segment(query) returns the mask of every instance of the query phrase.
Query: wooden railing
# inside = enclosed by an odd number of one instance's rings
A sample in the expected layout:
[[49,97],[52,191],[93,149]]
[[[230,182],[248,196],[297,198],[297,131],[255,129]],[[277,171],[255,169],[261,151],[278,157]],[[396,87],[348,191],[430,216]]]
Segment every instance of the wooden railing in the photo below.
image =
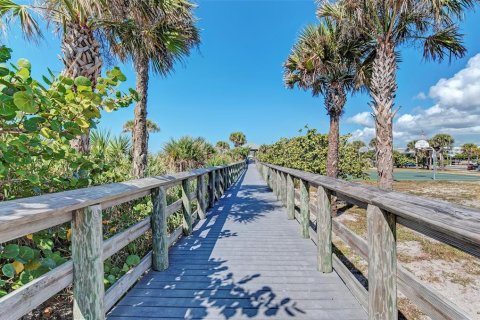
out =
[[[103,319],[106,313],[138,279],[149,268],[159,271],[168,268],[168,248],[184,234],[189,235],[192,231],[192,224],[196,218],[205,219],[207,207],[212,207],[226,189],[234,183],[245,169],[245,161],[230,165],[214,167],[175,174],[141,179],[21,199],[0,203],[0,244],[26,235],[71,221],[72,231],[71,243],[72,247],[72,259],[0,299],[0,320],[17,319],[30,311],[55,294],[73,283],[73,294],[74,298],[73,319]],[[103,242],[102,225],[102,210],[146,196],[151,196],[153,208],[150,216]],[[150,229],[152,230],[152,250],[142,259],[140,263],[124,275],[105,292],[103,262]],[[183,225],[168,235],[166,218],[179,210],[183,210]],[[182,198],[167,206],[166,197],[166,189],[181,184]],[[196,178],[196,192],[189,193],[189,182]],[[192,201],[197,198],[197,210],[192,214]],[[207,174],[209,183],[208,190],[205,184]]]
[[[410,272],[397,263],[396,246],[396,223],[402,225],[444,243],[448,244],[476,257],[480,257],[480,211],[459,206],[443,201],[431,200],[398,192],[381,190],[377,188],[265,163],[257,163],[259,171],[280,200],[286,205],[289,219],[297,219],[301,226],[301,233],[304,238],[311,238],[318,246],[318,270],[322,272],[330,272],[334,269],[367,311],[370,319],[386,320],[397,319],[397,288],[424,313],[434,319],[472,319],[469,315],[459,308],[443,295],[422,282]],[[340,222],[331,217],[331,201],[332,195],[349,203],[367,209],[367,241],[357,235]],[[348,245],[359,256],[368,261],[368,291],[332,251],[332,232]],[[316,203],[312,205],[308,186],[317,187]],[[310,226],[310,212],[315,213],[317,217],[317,231]],[[297,195],[294,185],[294,179],[298,179],[300,191]],[[300,209],[296,209],[295,198],[299,199]]]

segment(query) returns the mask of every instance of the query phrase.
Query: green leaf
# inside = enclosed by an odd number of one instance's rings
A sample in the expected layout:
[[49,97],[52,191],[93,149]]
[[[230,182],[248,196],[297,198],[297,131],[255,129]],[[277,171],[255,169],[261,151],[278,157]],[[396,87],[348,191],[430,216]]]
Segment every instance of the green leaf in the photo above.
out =
[[92,86],[92,82],[87,78],[83,76],[78,76],[80,77],[75,78],[74,84],[77,86],[81,86],[90,87]]
[[0,77],[3,77],[9,74],[10,72],[11,71],[7,68],[3,66],[0,66]]
[[42,260],[42,266],[43,266],[49,269],[54,269],[57,265],[55,261],[51,258],[46,258]]
[[139,256],[135,255],[129,255],[126,260],[127,265],[130,266],[135,266],[139,264],[140,262],[141,261]]
[[37,117],[33,117],[24,121],[24,127],[27,131],[31,132],[35,132],[38,131],[38,124],[42,122],[43,122],[43,118]]
[[15,258],[19,261],[25,264],[27,263],[34,258],[34,250],[27,246],[21,246],[19,251],[19,255]]
[[0,297],[6,296],[8,294],[7,291],[0,289]]
[[11,57],[11,52],[13,51],[9,48],[5,46],[1,46],[3,47],[0,47],[0,62],[4,63],[4,62],[8,61]]
[[115,276],[110,274],[110,275],[107,276],[107,279],[110,284],[114,284],[116,281],[116,280]]
[[43,81],[47,84],[50,85],[53,83],[45,76],[42,76]]
[[12,259],[17,257],[20,251],[19,246],[15,244],[8,244],[4,249],[2,255],[3,257],[8,259]]
[[34,277],[30,271],[26,270],[25,270],[20,274],[19,281],[20,281],[22,285],[24,285],[28,283],[34,279]]
[[29,78],[30,77],[30,73],[29,69],[25,68],[23,68],[21,69],[15,74],[25,80]]
[[33,96],[30,94],[24,91],[19,91],[14,94],[13,97],[14,104],[18,107],[18,109],[26,113],[35,113],[37,110],[35,106],[35,102]]
[[11,278],[15,275],[15,271],[14,267],[10,264],[5,264],[2,268],[2,272],[6,277]]
[[29,70],[31,69],[31,62],[30,64],[29,60],[22,58],[21,58],[17,60],[17,66],[20,68],[25,68]]

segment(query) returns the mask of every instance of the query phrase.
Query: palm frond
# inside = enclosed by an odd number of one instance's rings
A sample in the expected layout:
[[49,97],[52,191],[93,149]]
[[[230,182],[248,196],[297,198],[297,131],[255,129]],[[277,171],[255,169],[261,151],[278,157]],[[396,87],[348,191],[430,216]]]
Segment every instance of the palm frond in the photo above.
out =
[[31,41],[38,42],[39,39],[43,38],[43,34],[41,29],[37,21],[32,14],[34,11],[33,7],[26,5],[21,5],[9,0],[0,0],[0,15],[2,19],[2,24],[9,23],[13,20],[18,19],[21,27],[23,36],[27,39]]

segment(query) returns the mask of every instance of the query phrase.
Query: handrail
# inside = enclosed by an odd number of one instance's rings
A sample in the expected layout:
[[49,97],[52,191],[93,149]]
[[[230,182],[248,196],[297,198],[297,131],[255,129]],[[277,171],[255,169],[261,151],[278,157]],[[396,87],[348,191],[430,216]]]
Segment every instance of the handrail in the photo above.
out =
[[[334,268],[369,314],[369,319],[397,319],[397,284],[400,291],[412,301],[426,314],[435,319],[470,319],[469,315],[428,285],[424,284],[411,273],[396,263],[396,222],[400,224],[455,247],[476,257],[480,257],[480,211],[442,201],[435,201],[399,192],[382,190],[377,188],[265,163],[257,162],[258,170],[280,200],[286,205],[289,219],[297,219],[301,226],[303,237],[312,239],[318,246],[318,271],[331,272]],[[347,202],[367,209],[367,219],[368,239],[364,240],[338,221],[332,219],[330,206],[332,195]],[[353,249],[355,253],[369,262],[368,292],[350,272],[348,268],[332,252],[332,237],[333,233]],[[315,204],[310,203],[309,185],[317,187],[317,200]],[[317,228],[316,232],[310,225],[310,211],[317,215]],[[300,181],[300,192],[295,191],[294,178]],[[300,205],[298,211],[294,200],[299,199]]]
[[[73,282],[74,300],[73,319],[104,319],[106,313],[150,266],[158,271],[168,268],[168,248],[183,234],[190,235],[195,219],[205,219],[206,212],[239,177],[245,169],[245,161],[236,163],[168,175],[140,179],[14,200],[0,203],[0,243],[8,241],[67,222],[72,221],[72,259],[0,299],[0,319],[18,319]],[[103,281],[103,261],[151,229],[154,249],[141,260],[138,265],[123,276],[105,293]],[[133,225],[103,242],[102,223],[102,210],[146,196],[152,196],[153,209],[151,216]],[[180,209],[183,213],[183,224],[168,236],[166,225],[166,218]],[[182,198],[167,206],[166,201],[166,189],[181,184]],[[196,177],[197,187],[193,193],[189,189],[189,182]],[[195,198],[198,203],[196,212],[191,213],[191,203]],[[207,189],[205,177],[208,175],[209,184]]]
[[397,222],[401,223],[414,230],[432,237],[440,241],[445,242],[476,257],[480,257],[480,211],[441,200],[432,200],[409,194],[393,191],[387,191],[374,187],[332,178],[285,167],[261,163],[273,169],[281,171],[308,182],[312,185],[326,188],[338,198],[344,199],[348,202],[362,206],[373,205],[396,215],[400,218]]
[[[0,243],[14,239],[26,234],[45,229],[71,220],[71,212],[75,210],[99,203],[103,209],[112,206],[112,202],[118,204],[136,199],[149,194],[149,190],[159,187],[169,187],[180,184],[183,180],[190,179],[215,171],[224,169],[230,166],[217,166],[204,169],[200,169],[168,175],[151,177],[79,189],[13,200],[0,203]],[[25,232],[26,227],[31,231]],[[130,200],[125,200],[127,196]]]

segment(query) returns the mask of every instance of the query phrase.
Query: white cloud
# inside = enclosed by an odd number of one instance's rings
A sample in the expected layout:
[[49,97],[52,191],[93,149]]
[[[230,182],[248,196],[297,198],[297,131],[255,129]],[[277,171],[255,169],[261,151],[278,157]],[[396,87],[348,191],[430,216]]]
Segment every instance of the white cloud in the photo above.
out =
[[[408,141],[420,138],[424,133],[427,137],[439,133],[448,133],[453,135],[458,144],[466,142],[478,142],[480,131],[480,53],[468,60],[466,67],[448,79],[441,79],[429,89],[429,97],[434,100],[435,104],[427,108],[418,108],[408,113],[398,115],[394,122],[394,133],[395,145],[404,146]],[[374,136],[374,126],[373,117],[367,112],[362,112],[348,119],[347,122],[362,125],[364,129],[358,129],[351,135],[366,142]],[[425,95],[421,92],[416,98],[422,99]]]
[[468,60],[467,66],[452,77],[448,79],[440,79],[437,84],[431,87],[429,92],[429,96],[437,101],[441,105],[466,110],[472,107],[480,107],[480,53]]
[[372,127],[365,127],[362,129],[358,129],[352,132],[351,135],[352,135],[350,139],[348,140],[353,141],[360,140],[366,142],[364,143],[368,143],[375,135],[375,129]]
[[356,124],[368,127],[370,127],[374,126],[374,122],[372,116],[370,112],[361,112],[347,119],[347,122],[350,123]]
[[413,98],[419,100],[423,100],[427,99],[427,95],[423,92],[420,92]]

